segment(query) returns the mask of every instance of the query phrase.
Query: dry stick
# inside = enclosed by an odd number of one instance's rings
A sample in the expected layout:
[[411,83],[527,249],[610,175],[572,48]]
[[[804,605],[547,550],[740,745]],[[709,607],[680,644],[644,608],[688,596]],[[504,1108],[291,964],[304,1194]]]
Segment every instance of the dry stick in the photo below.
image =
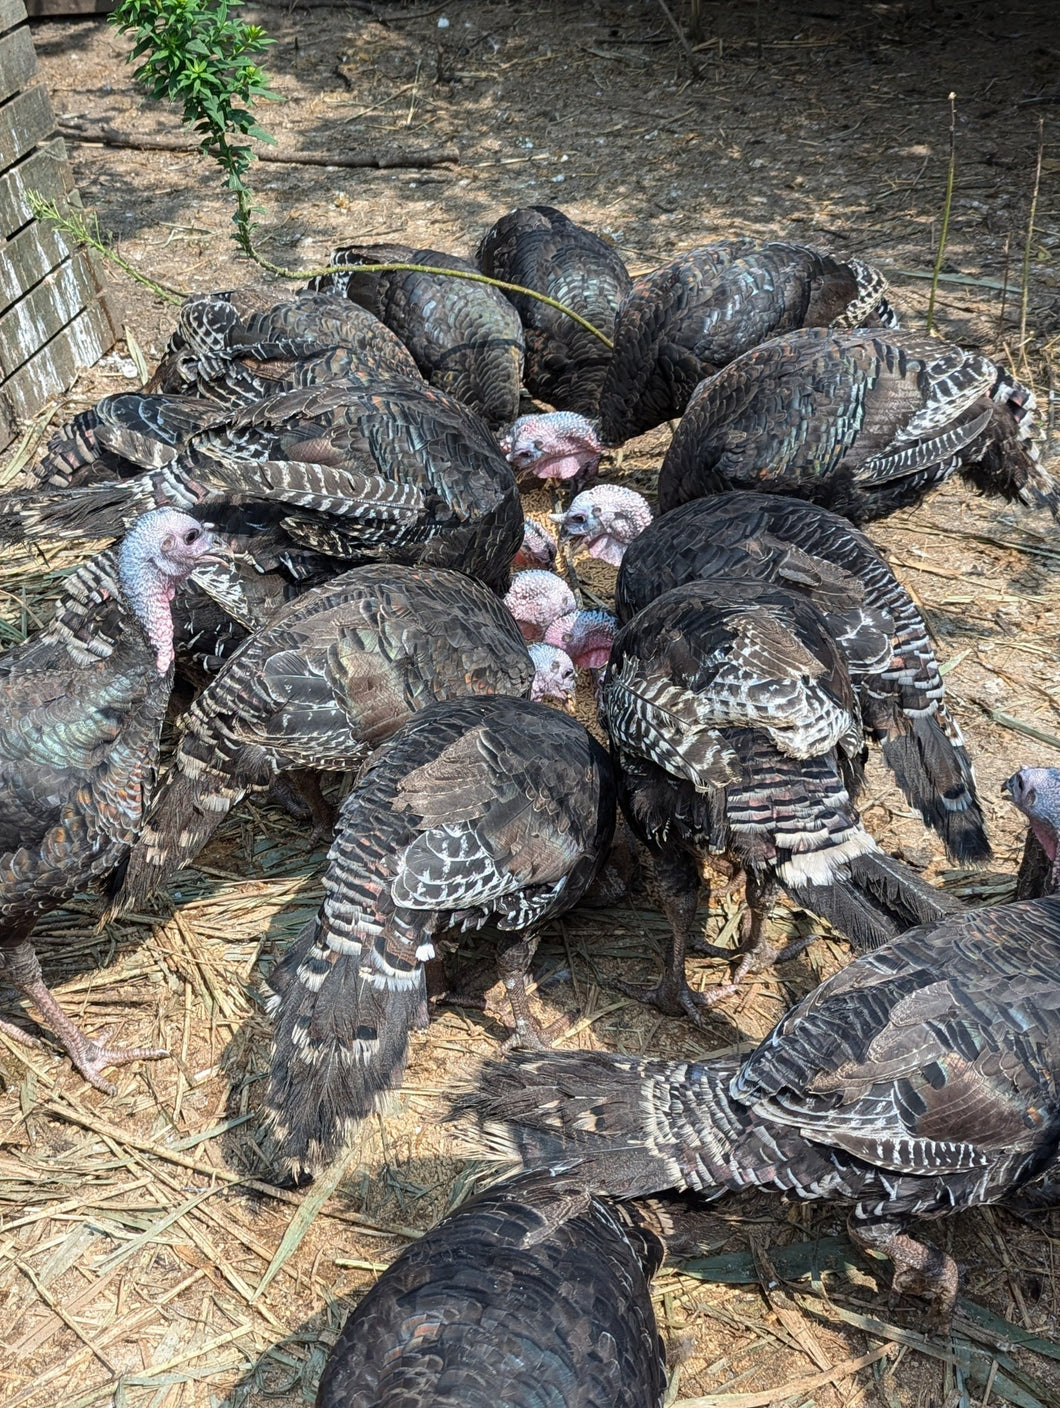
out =
[[674,31],[685,54],[694,77],[698,80],[702,78],[702,72],[695,57],[690,44],[682,28],[671,11],[665,0],[658,0],[659,5]]
[[927,330],[929,337],[934,331],[934,312],[935,300],[948,233],[955,177],[955,91],[948,94],[950,106],[950,124],[949,161],[943,214],[939,242],[932,278],[927,314]]
[[[394,168],[425,168],[460,162],[459,152],[454,144],[418,152],[357,153],[347,156],[325,156],[313,154],[283,154],[266,149],[256,154],[258,161],[286,164],[332,167],[389,169]],[[147,151],[200,152],[200,143],[176,137],[131,134],[123,132],[105,124],[90,127],[59,124],[57,129],[62,136],[75,141],[97,143],[113,147]]]
[[1028,311],[1030,259],[1043,159],[1044,133],[1044,119],[1039,117],[1039,137],[1034,184],[1024,247],[1021,275],[1021,295],[1018,354],[1020,369],[1026,369],[1027,315]]

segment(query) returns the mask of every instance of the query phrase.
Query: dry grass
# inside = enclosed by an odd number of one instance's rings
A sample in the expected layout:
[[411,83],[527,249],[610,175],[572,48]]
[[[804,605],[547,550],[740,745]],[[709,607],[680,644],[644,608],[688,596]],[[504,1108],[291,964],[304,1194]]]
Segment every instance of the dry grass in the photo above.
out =
[[[636,270],[720,232],[805,238],[883,262],[909,326],[923,326],[945,164],[945,92],[958,87],[958,174],[954,215],[936,313],[941,329],[1017,363],[1035,380],[1050,428],[1060,340],[1048,255],[1056,247],[1055,148],[1047,129],[1024,349],[1018,345],[1022,295],[1003,250],[1022,251],[1040,108],[1021,106],[1047,87],[1048,7],[1028,3],[1022,38],[999,43],[990,6],[963,4],[924,22],[896,6],[844,7],[830,18],[738,5],[705,15],[704,81],[694,86],[657,5],[503,5],[454,0],[444,35],[432,8],[387,7],[376,19],[348,11],[266,12],[285,106],[267,115],[287,146],[458,141],[463,163],[452,172],[331,174],[288,168],[261,181],[270,255],[318,257],[342,240],[397,238],[461,250],[504,208],[542,198],[615,235]],[[302,1195],[272,1188],[257,1142],[260,1091],[269,1053],[261,980],[318,903],[321,860],[280,812],[252,801],[232,816],[168,903],[98,931],[91,898],[47,918],[36,937],[48,982],[87,1030],[169,1049],[173,1059],[116,1071],[113,1098],[86,1087],[62,1059],[0,1044],[0,1296],[7,1348],[0,1358],[0,1405],[144,1408],[308,1402],[345,1310],[401,1248],[454,1203],[475,1177],[438,1123],[442,1096],[506,1035],[496,991],[485,1014],[444,1008],[414,1041],[405,1087],[333,1177]],[[953,1342],[923,1339],[917,1306],[887,1307],[888,1267],[850,1260],[840,1211],[750,1195],[682,1212],[686,1243],[654,1284],[678,1402],[888,1408],[1060,1403],[1055,1217],[1028,1224],[999,1209],[975,1212],[928,1229],[963,1263],[966,1299]],[[975,762],[997,859],[988,873],[954,873],[880,768],[872,768],[862,812],[879,841],[978,904],[1006,898],[1018,856],[1021,828],[998,794],[1001,781],[1024,762],[1060,762],[1058,543],[1050,521],[948,488],[872,530],[925,610]],[[819,939],[794,963],[752,981],[699,1032],[636,1006],[609,985],[654,975],[664,926],[646,889],[614,911],[583,911],[552,927],[535,960],[539,1016],[574,1020],[561,1044],[698,1057],[753,1044],[792,1002],[847,959],[844,946]],[[160,278],[200,288],[234,283],[225,210],[195,160],[75,147],[81,194],[123,238],[123,252]],[[36,42],[57,107],[126,127],[172,128],[172,119],[133,94],[118,43],[95,21],[39,28]],[[0,561],[0,643],[39,626],[73,557],[50,546]],[[158,352],[173,314],[127,288],[129,326],[149,357]],[[667,431],[631,445],[615,475],[649,492]],[[53,419],[131,383],[113,360],[87,377]],[[719,886],[703,921],[712,936],[734,930],[739,903]],[[0,469],[0,485],[16,483],[45,419]],[[583,585],[606,601],[614,573],[580,559]],[[697,982],[716,982],[719,964],[698,962]]]

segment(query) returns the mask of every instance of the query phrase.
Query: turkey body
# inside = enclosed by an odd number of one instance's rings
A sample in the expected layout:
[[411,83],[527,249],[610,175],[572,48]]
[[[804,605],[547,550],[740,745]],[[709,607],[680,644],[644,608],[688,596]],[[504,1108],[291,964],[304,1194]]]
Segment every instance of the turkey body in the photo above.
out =
[[887,284],[879,272],[856,258],[843,261],[806,246],[779,241],[757,247],[750,240],[726,240],[686,252],[658,270],[637,279],[617,311],[613,351],[600,396],[601,439],[613,446],[682,414],[698,383],[759,343],[795,328],[869,324],[895,325],[897,320],[882,294]]
[[[751,950],[737,977],[771,953],[762,932],[772,895],[780,885],[800,904],[827,919],[858,948],[879,944],[910,925],[940,916],[952,903],[902,865],[881,853],[861,825],[851,797],[861,782],[861,721],[848,670],[825,619],[805,596],[756,582],[719,579],[677,587],[644,607],[616,636],[603,694],[623,813],[651,852],[673,938],[666,976],[651,996],[665,1011],[695,1016],[698,1005],[683,978],[684,952],[691,939],[699,889],[698,856],[724,853],[747,874]],[[869,660],[877,662],[891,654],[889,638],[870,628],[861,639]],[[706,1000],[715,1000],[732,987],[713,990]]]
[[489,589],[455,572],[379,564],[355,569],[301,595],[241,646],[185,713],[177,749],[140,839],[130,853],[113,898],[113,913],[142,901],[191,860],[250,788],[268,785],[282,771],[353,771],[419,709],[439,700],[484,694],[528,695],[535,671],[518,625],[502,602]]
[[[518,413],[523,366],[523,332],[519,317],[500,290],[476,281],[407,271],[351,272],[323,275],[313,281],[309,287],[339,292],[375,316],[398,337],[411,354],[420,372],[429,382],[478,413],[494,429],[513,421]],[[476,273],[475,265],[461,258],[430,249],[416,249],[402,245],[356,246],[334,250],[330,263],[347,265],[395,263],[416,264]]]
[[917,502],[956,471],[981,491],[1056,510],[1057,492],[1030,442],[1034,403],[1030,391],[1007,378],[990,359],[915,333],[805,329],[771,340],[742,355],[698,387],[681,420],[659,472],[659,509],[663,513],[698,496],[734,489],[774,492],[809,499],[862,524]]
[[112,449],[146,466],[136,479],[26,496],[7,506],[3,530],[10,536],[114,536],[136,514],[159,504],[217,510],[258,508],[272,517],[279,541],[274,547],[325,555],[344,565],[373,560],[458,567],[503,592],[523,536],[523,517],[512,471],[480,417],[426,384],[403,381],[375,382],[370,389],[349,380],[283,393],[232,412],[195,398],[128,395],[105,398],[96,409],[103,423],[95,433]]
[[410,1027],[426,1022],[425,962],[435,954],[434,938],[450,927],[474,929],[488,922],[519,935],[500,956],[519,1038],[541,1041],[527,1005],[524,982],[541,924],[577,903],[605,862],[616,824],[614,784],[608,756],[578,722],[539,703],[498,697],[437,703],[419,712],[376,754],[342,807],[324,881],[325,898],[316,916],[271,978],[276,1029],[267,1101],[279,1159],[298,1172],[332,1158],[349,1132],[401,1078]]
[[[496,222],[481,240],[476,256],[479,269],[488,276],[540,292],[574,310],[610,340],[618,307],[631,285],[630,277],[617,251],[600,236],[574,223],[558,209],[547,206],[532,206],[511,211]],[[525,349],[524,383],[529,393],[559,409],[594,415],[611,351],[603,342],[560,311],[526,295],[507,293],[524,327]]]
[[914,930],[855,960],[794,1006],[752,1054],[697,1064],[580,1053],[554,1053],[487,1068],[482,1088],[464,1101],[486,1131],[491,1146],[529,1167],[561,1167],[594,1192],[634,1197],[669,1187],[694,1188],[710,1197],[751,1184],[803,1198],[826,1198],[854,1204],[849,1227],[857,1242],[888,1254],[896,1265],[895,1288],[929,1294],[943,1320],[952,1308],[958,1276],[952,1259],[909,1236],[910,1221],[999,1200],[1056,1161],[1060,1136],[1060,991],[1054,978],[1060,958],[1060,901],[1053,898],[979,910]]
[[[691,501],[658,519],[630,543],[622,558],[615,589],[616,616],[621,625],[661,594],[690,581],[726,577],[769,583],[806,594],[824,614],[849,669],[866,732],[879,743],[907,798],[943,839],[951,856],[964,862],[983,861],[991,857],[971,764],[957,723],[946,706],[944,685],[924,622],[914,604],[874,545],[845,519],[809,502],[780,495],[732,492]],[[863,636],[874,630],[884,632],[892,647],[883,659],[866,658]],[[853,632],[853,649],[844,648]]]
[[[82,565],[68,580],[52,625],[0,656],[0,955],[5,976],[43,1012],[83,1075],[101,1090],[112,1089],[99,1073],[102,1066],[162,1051],[120,1053],[87,1041],[46,990],[28,937],[38,919],[118,864],[138,834],[155,783],[162,723],[173,682],[172,626],[168,602],[174,588],[215,546],[210,534],[185,514],[167,512],[143,517],[121,546]],[[159,582],[154,560],[166,556],[165,577]],[[4,1023],[5,1030],[23,1042],[26,1035]]]
[[538,1176],[514,1178],[470,1199],[400,1255],[352,1312],[327,1361],[316,1399],[316,1408],[527,1408],[659,1408],[667,1379],[648,1283],[664,1256],[664,1243],[642,1213],[586,1194],[571,1181]]

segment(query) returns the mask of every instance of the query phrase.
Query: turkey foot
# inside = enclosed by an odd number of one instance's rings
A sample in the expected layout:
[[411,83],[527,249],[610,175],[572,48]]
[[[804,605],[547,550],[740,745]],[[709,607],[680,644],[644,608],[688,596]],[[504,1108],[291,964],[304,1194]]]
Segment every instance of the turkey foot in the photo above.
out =
[[692,992],[682,974],[668,972],[655,987],[647,989],[617,981],[612,984],[617,990],[638,1001],[655,1007],[665,1015],[678,1017],[685,1016],[697,1026],[704,1026],[704,1013],[719,1002],[737,991],[737,984],[732,982],[720,984],[704,993]]
[[15,1024],[0,1018],[0,1031],[14,1041],[19,1044],[32,1049],[44,1051],[48,1050],[47,1044]]
[[[5,976],[42,1015],[77,1069],[91,1085],[106,1094],[115,1094],[115,1087],[102,1077],[102,1069],[107,1066],[124,1064],[138,1060],[167,1059],[170,1053],[160,1048],[128,1048],[112,1047],[88,1038],[64,1011],[44,983],[36,956],[27,942],[8,955]],[[27,1034],[22,1033],[24,1043]]]
[[323,795],[317,774],[311,770],[293,769],[279,774],[274,780],[269,793],[296,821],[312,820],[313,826],[309,836],[309,846],[313,847],[320,841],[330,838],[334,830],[337,816],[336,810]]
[[905,1294],[913,1294],[929,1300],[929,1326],[940,1333],[948,1332],[957,1296],[959,1277],[957,1265],[953,1258],[935,1247],[921,1243],[891,1224],[868,1226],[860,1225],[852,1218],[847,1225],[851,1237],[860,1246],[884,1253],[893,1262],[892,1298]]

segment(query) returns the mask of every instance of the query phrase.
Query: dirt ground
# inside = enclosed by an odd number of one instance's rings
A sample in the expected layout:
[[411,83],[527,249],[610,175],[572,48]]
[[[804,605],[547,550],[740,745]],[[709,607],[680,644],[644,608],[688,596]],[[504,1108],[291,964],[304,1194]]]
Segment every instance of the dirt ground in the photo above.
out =
[[[659,3],[454,3],[250,8],[276,41],[267,58],[280,100],[261,114],[283,153],[320,155],[458,148],[459,161],[418,170],[266,165],[256,168],[261,248],[272,261],[307,268],[344,240],[393,239],[467,253],[496,216],[516,205],[548,201],[614,240],[636,274],[697,243],[730,234],[799,239],[877,262],[908,327],[923,328],[943,205],[952,89],[956,96],[956,186],[935,319],[944,334],[1013,364],[1036,388],[1043,416],[1042,455],[1050,459],[1060,324],[1056,31],[1050,3],[703,3],[695,77]],[[173,1060],[116,1071],[114,1097],[87,1088],[64,1061],[0,1045],[0,1300],[7,1350],[0,1358],[0,1405],[154,1408],[308,1402],[345,1311],[396,1253],[461,1195],[473,1173],[439,1122],[440,1096],[503,1040],[505,1013],[494,989],[488,1014],[445,1008],[415,1041],[405,1087],[344,1168],[305,1195],[270,1192],[255,1119],[269,1046],[260,980],[318,903],[323,846],[312,851],[282,812],[251,803],[238,810],[168,903],[97,933],[91,899],[42,922],[37,940],[48,981],[91,1032],[117,1027],[122,1043],[166,1046]],[[926,1229],[962,1263],[966,1301],[953,1343],[923,1339],[920,1306],[887,1303],[888,1267],[859,1264],[818,1283],[772,1280],[762,1254],[842,1233],[839,1210],[748,1196],[687,1214],[688,1244],[751,1284],[725,1284],[668,1266],[654,1286],[679,1403],[919,1406],[1060,1403],[1055,1215],[1030,1224],[999,1208]],[[879,842],[976,903],[1007,898],[1022,838],[999,784],[1022,763],[1060,764],[1056,527],[1045,516],[980,499],[956,484],[871,531],[924,608],[973,757],[996,856],[984,873],[956,873],[877,766],[862,811]],[[562,1044],[699,1057],[757,1039],[793,1000],[847,959],[845,947],[818,939],[801,958],[721,1004],[706,1032],[640,1009],[608,986],[614,976],[644,980],[656,971],[663,924],[643,889],[616,911],[579,913],[552,927],[536,959],[539,1015],[575,1019]],[[135,267],[184,291],[262,280],[229,242],[229,211],[213,173],[200,158],[73,143],[69,147],[81,196]],[[124,59],[130,46],[98,19],[35,24],[34,39],[57,115],[136,134],[177,132],[176,114],[139,97]],[[130,340],[84,379],[53,420],[136,381],[135,346],[152,363],[166,342],[173,308],[115,274]],[[39,556],[0,563],[4,639],[35,629],[48,594]],[[633,442],[611,474],[650,493],[667,430]],[[710,933],[734,928],[736,901],[719,894],[702,915]],[[582,580],[606,597],[614,574],[594,563]],[[1042,121],[1041,180],[1033,231],[1028,226]],[[1013,1347],[1022,1330],[1047,1338],[1043,1353]],[[718,963],[692,963],[703,984],[718,981]],[[12,454],[0,482],[19,482]]]

